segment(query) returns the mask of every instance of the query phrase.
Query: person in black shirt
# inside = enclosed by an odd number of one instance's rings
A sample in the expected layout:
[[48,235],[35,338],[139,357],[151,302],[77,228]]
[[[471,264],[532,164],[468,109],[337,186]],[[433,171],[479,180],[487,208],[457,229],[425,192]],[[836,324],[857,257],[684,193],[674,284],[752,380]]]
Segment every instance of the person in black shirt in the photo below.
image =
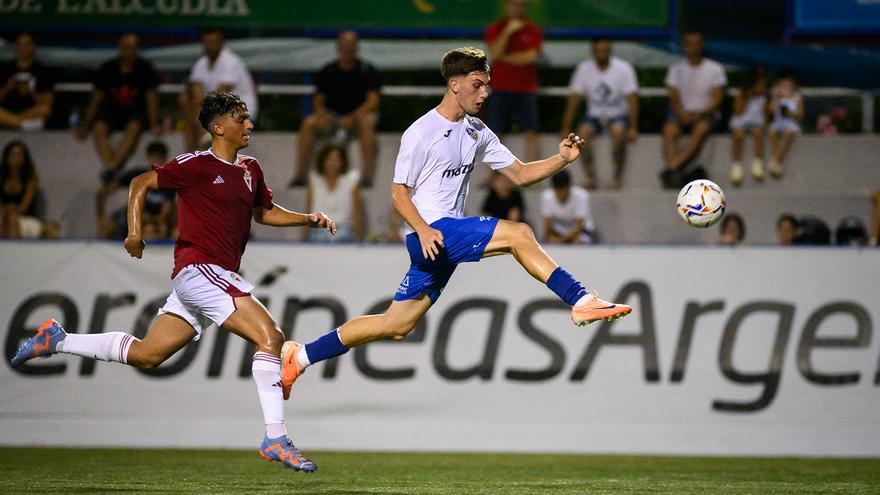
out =
[[314,112],[304,119],[298,135],[298,151],[294,176],[288,187],[305,187],[308,164],[316,138],[320,135],[329,135],[335,132],[342,138],[352,131],[359,134],[362,162],[360,187],[371,187],[376,151],[376,124],[379,101],[380,80],[377,70],[370,64],[358,59],[358,35],[352,31],[344,31],[337,37],[337,60],[323,67],[315,78],[316,92],[313,100]]
[[[123,168],[136,146],[143,129],[149,126],[157,136],[162,132],[158,119],[158,92],[159,76],[152,64],[139,56],[139,41],[137,35],[129,33],[122,36],[118,44],[119,56],[106,62],[99,69],[94,91],[83,122],[76,132],[77,138],[81,140],[86,138],[90,130],[94,128],[95,145],[105,169],[102,177],[105,183],[112,177],[112,172]],[[109,136],[115,131],[123,131],[123,137],[117,145],[113,145]]]
[[497,172],[493,172],[489,180],[489,185],[490,191],[485,200],[482,207],[482,215],[518,222],[525,222],[524,217],[524,204],[522,195],[519,190],[515,189],[513,183],[505,176]]
[[0,127],[19,128],[26,130],[37,130],[42,128],[45,121],[50,115],[54,98],[53,88],[54,82],[49,71],[35,60],[36,45],[33,37],[27,33],[22,33],[15,40],[16,59],[0,65]]

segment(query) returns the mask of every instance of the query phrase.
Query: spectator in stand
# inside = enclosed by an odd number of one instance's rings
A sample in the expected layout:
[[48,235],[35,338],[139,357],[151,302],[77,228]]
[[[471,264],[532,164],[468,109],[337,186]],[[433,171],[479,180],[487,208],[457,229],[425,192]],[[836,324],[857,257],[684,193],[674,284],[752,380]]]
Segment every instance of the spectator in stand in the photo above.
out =
[[313,99],[314,112],[304,119],[298,134],[298,150],[294,175],[288,187],[300,187],[306,185],[307,169],[313,146],[318,137],[336,134],[337,140],[345,143],[351,134],[357,134],[360,142],[361,158],[360,187],[372,188],[377,145],[376,134],[381,85],[379,73],[373,65],[358,58],[358,35],[352,31],[344,31],[337,37],[337,59],[323,67],[317,75],[315,80],[316,92]]
[[4,147],[0,164],[0,207],[2,211],[0,218],[0,238],[40,237],[42,229],[42,222],[38,219],[37,204],[39,178],[29,151],[24,142],[16,140],[10,142]]
[[612,49],[609,39],[599,38],[592,43],[592,59],[580,63],[572,76],[569,88],[570,92],[562,120],[560,135],[566,136],[571,132],[575,114],[580,103],[586,96],[587,102],[587,117],[577,130],[578,135],[582,136],[587,143],[587,147],[581,155],[585,174],[584,188],[591,189],[596,188],[596,180],[593,165],[592,138],[600,135],[607,127],[612,141],[612,160],[614,164],[614,171],[611,185],[611,189],[620,189],[626,153],[626,143],[637,138],[638,117],[639,113],[638,86],[635,70],[630,63],[611,55]]
[[870,246],[878,246],[878,241],[880,241],[880,188],[874,192],[872,199],[873,207],[873,212],[871,224],[871,229]]
[[519,131],[524,132],[526,143],[526,161],[534,161],[540,159],[540,151],[538,131],[538,108],[537,99],[538,77],[537,62],[540,54],[543,36],[539,28],[527,18],[528,0],[506,0],[505,17],[491,24],[485,31],[485,39],[488,46],[492,63],[491,74],[492,95],[489,99],[489,126],[494,132],[501,134],[511,131],[514,123]]
[[[91,100],[86,112],[85,120],[76,131],[76,137],[83,141],[92,130],[96,148],[104,168],[102,182],[111,180],[113,173],[123,168],[134,150],[144,129],[148,127],[157,135],[161,134],[158,113],[158,93],[159,75],[151,63],[139,56],[139,39],[134,33],[123,34],[119,41],[117,57],[106,62],[100,67]],[[114,145],[111,139],[111,132],[123,131],[120,143]]]
[[751,166],[751,175],[757,181],[763,181],[765,176],[763,160],[764,154],[764,138],[766,129],[767,105],[767,87],[766,72],[761,66],[751,72],[733,102],[733,114],[729,124],[732,134],[732,163],[730,175],[731,183],[735,186],[739,187],[743,183],[744,171],[741,163],[743,146],[747,133],[751,134],[753,141],[753,160]]
[[209,29],[202,32],[201,39],[204,55],[198,59],[190,72],[188,83],[178,99],[185,116],[184,145],[187,151],[195,151],[199,149],[199,139],[206,134],[198,120],[198,114],[205,94],[210,91],[227,91],[237,95],[246,103],[251,121],[256,121],[259,113],[259,104],[253,78],[241,58],[236,54],[224,46],[225,42],[223,33],[217,29]]
[[318,153],[316,174],[310,174],[305,211],[322,211],[336,222],[336,235],[331,235],[327,230],[308,229],[314,232],[304,232],[304,240],[339,243],[348,242],[360,242],[363,238],[363,222],[361,193],[358,185],[359,175],[358,171],[349,169],[349,163],[344,145],[331,143],[323,147]]
[[744,241],[746,231],[744,221],[742,217],[739,214],[731,212],[731,213],[726,214],[721,223],[719,243],[723,245],[735,245],[742,244]]
[[0,65],[0,127],[11,128],[19,128],[23,130],[37,130],[42,129],[51,112],[54,99],[53,87],[54,81],[51,72],[35,59],[36,44],[32,34],[22,33],[15,38],[15,58],[11,61]]
[[489,186],[490,190],[482,206],[482,215],[519,222],[525,222],[525,208],[522,194],[515,188],[513,183],[505,176],[497,172],[492,172],[489,181]]
[[554,175],[551,179],[552,188],[544,190],[541,194],[541,210],[544,223],[544,242],[552,244],[589,244],[597,241],[593,220],[590,213],[589,193],[581,187],[572,185],[571,176],[565,169]]
[[771,90],[772,98],[770,104],[770,108],[773,113],[773,118],[770,125],[771,160],[768,169],[772,177],[779,178],[784,174],[782,164],[796,135],[801,134],[801,123],[804,117],[804,105],[797,81],[791,74],[785,74],[778,79]]
[[777,220],[776,225],[777,237],[779,245],[791,245],[795,244],[798,232],[798,220],[792,215],[788,213],[783,213]]
[[[128,188],[134,178],[149,170],[151,166],[157,164],[161,165],[168,162],[168,149],[162,141],[155,141],[148,144],[146,151],[147,167],[140,167],[115,174],[112,179],[103,185],[96,194],[96,209],[98,237],[104,239],[123,239],[127,233],[127,210]],[[168,239],[173,237],[175,205],[175,193],[171,190],[154,190],[147,193],[142,219],[143,225],[146,229],[144,236],[149,239]],[[114,203],[109,209],[107,203]]]
[[[665,81],[668,92],[670,108],[668,119],[663,128],[663,153],[667,171],[662,176],[666,187],[682,187],[684,179],[683,170],[696,156],[720,117],[719,109],[722,102],[727,79],[722,65],[715,61],[704,57],[704,38],[700,32],[685,32],[682,38],[683,48],[686,59],[671,65],[668,70]],[[679,146],[679,139],[685,131],[690,133],[683,146]]]

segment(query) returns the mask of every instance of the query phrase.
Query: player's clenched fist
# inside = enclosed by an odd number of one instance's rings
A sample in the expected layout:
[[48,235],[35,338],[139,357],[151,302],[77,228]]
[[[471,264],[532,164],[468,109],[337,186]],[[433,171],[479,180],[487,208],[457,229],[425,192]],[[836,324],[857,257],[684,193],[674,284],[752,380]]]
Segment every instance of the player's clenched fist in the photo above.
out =
[[129,235],[125,238],[124,243],[124,249],[128,252],[130,256],[137,258],[141,258],[145,244],[143,240],[139,237]]
[[561,158],[567,162],[574,161],[579,156],[581,148],[584,146],[584,141],[578,136],[573,133],[569,133],[560,143],[559,150]]
[[322,212],[317,212],[309,214],[310,227],[315,228],[322,228],[328,230],[334,236],[336,232],[336,226],[335,222]]

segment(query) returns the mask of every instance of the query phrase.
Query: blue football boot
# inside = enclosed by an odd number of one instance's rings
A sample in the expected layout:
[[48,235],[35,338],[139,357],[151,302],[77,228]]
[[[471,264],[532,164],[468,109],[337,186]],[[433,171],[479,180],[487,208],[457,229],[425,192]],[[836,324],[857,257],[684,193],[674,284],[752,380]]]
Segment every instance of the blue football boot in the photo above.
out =
[[285,436],[279,437],[272,440],[265,435],[259,453],[260,457],[270,462],[275,461],[282,462],[285,467],[296,471],[313,472],[317,470],[316,464],[304,456],[302,452]]
[[51,319],[44,322],[39,328],[35,336],[28,339],[21,345],[14,356],[11,361],[11,366],[16,367],[29,360],[38,357],[47,357],[58,352],[58,345],[67,337],[67,333],[56,320]]

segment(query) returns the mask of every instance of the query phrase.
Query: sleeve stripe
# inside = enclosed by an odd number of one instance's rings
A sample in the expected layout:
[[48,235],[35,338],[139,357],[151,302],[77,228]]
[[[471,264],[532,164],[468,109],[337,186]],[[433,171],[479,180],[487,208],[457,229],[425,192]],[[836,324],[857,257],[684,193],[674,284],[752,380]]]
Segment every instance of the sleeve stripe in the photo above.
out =
[[181,164],[195,157],[195,155],[191,153],[183,153],[185,154],[181,154],[176,157],[176,161]]

